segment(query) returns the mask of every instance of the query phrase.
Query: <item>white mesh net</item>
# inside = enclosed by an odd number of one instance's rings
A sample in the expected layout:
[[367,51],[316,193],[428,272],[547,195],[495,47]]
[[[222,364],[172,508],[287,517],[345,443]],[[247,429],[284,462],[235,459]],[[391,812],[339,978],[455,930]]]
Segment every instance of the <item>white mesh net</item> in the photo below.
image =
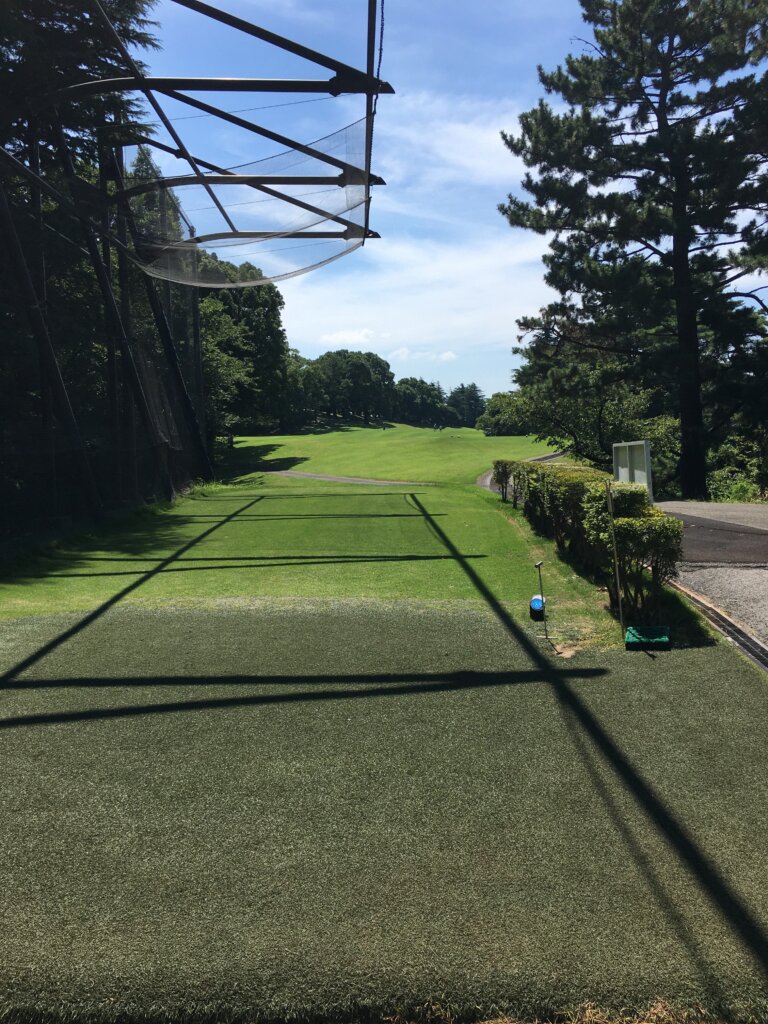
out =
[[283,280],[324,265],[364,244],[368,190],[365,170],[365,118],[342,129],[299,149],[285,150],[260,160],[213,171],[208,166],[200,175],[162,173],[148,146],[142,145],[125,151],[130,168],[125,180],[124,197],[139,232],[129,257],[152,277],[199,287],[238,288]]

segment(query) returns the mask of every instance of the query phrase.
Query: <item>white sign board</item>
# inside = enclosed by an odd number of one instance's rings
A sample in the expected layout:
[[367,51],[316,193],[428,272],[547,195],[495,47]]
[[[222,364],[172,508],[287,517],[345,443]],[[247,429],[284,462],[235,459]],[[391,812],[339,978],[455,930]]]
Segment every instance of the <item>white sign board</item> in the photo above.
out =
[[650,450],[650,443],[645,440],[613,444],[613,461],[614,479],[619,482],[638,483],[644,485],[648,491],[650,503],[654,501],[653,495]]

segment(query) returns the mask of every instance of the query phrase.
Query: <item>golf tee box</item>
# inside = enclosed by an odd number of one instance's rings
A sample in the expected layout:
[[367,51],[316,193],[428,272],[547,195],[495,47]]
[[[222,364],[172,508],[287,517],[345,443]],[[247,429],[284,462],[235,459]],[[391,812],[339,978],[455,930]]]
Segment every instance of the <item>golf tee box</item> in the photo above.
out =
[[671,640],[669,627],[628,627],[625,636],[625,650],[654,650],[659,649],[666,650],[671,647]]

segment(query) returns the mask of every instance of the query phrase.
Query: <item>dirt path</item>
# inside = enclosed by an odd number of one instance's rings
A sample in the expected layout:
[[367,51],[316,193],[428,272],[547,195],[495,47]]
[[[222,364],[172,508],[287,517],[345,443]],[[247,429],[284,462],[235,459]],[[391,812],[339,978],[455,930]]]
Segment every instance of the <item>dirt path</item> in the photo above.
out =
[[351,483],[380,486],[399,485],[417,486],[421,487],[426,486],[431,486],[431,483],[397,480],[381,480],[377,479],[310,473],[288,470],[283,471],[272,471],[276,475],[299,478],[323,480],[334,482]]

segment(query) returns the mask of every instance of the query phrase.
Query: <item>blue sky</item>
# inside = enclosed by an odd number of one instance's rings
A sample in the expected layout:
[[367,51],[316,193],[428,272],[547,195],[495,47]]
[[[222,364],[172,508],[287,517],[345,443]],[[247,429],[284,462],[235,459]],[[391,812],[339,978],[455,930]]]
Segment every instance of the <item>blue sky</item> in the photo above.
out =
[[[373,168],[388,184],[374,191],[370,225],[382,235],[334,264],[279,284],[285,299],[284,322],[291,345],[309,358],[338,347],[375,351],[387,359],[397,377],[415,375],[451,386],[474,380],[486,394],[509,389],[518,316],[535,312],[549,297],[540,260],[546,244],[540,237],[510,229],[495,207],[511,192],[518,192],[522,168],[501,142],[500,130],[515,131],[519,113],[535,105],[541,94],[535,65],[554,66],[586,35],[577,0],[444,0],[440,3],[386,0],[382,76],[394,86],[396,95],[380,97],[375,127]],[[154,74],[324,78],[330,73],[180,8],[170,0],[160,0],[155,10],[162,50],[148,58]],[[365,65],[366,0],[215,0],[216,6],[361,68]],[[273,130],[309,143],[363,116],[361,97],[346,97],[282,106],[272,105],[308,97],[232,94],[203,97],[225,108],[270,107],[246,114]],[[170,101],[167,108],[190,150],[226,168],[268,156],[277,148],[235,128],[218,124]],[[181,197],[199,232],[215,214],[190,195]],[[163,169],[177,168],[168,157]]]

